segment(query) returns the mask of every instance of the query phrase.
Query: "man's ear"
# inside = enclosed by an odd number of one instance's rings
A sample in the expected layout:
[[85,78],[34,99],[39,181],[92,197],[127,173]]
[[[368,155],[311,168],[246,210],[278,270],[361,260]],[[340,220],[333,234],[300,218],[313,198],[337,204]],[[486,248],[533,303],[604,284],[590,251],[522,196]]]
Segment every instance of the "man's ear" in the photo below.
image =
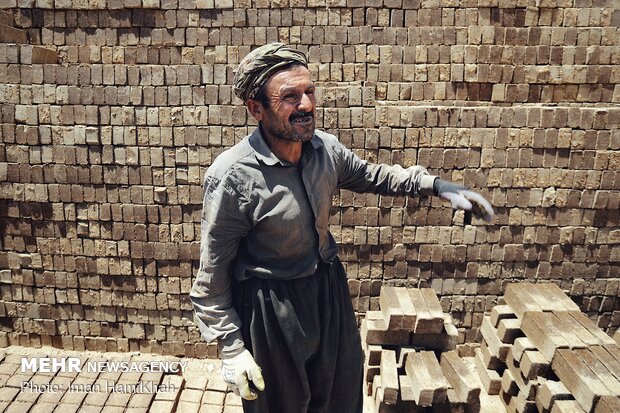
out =
[[261,121],[263,118],[264,113],[263,115],[264,108],[260,102],[256,100],[252,99],[248,99],[246,102],[246,106],[248,110],[248,111],[257,121]]

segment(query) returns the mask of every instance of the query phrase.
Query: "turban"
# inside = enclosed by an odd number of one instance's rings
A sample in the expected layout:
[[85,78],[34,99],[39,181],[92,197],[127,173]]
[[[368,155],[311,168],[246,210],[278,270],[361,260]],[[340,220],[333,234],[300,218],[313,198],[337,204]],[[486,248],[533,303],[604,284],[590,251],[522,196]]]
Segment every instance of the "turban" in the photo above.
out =
[[306,57],[302,52],[280,43],[271,43],[262,46],[254,50],[244,57],[237,68],[234,79],[233,90],[236,96],[244,101],[254,98],[261,88],[273,74],[285,67],[292,64],[300,64],[307,67],[308,63]]

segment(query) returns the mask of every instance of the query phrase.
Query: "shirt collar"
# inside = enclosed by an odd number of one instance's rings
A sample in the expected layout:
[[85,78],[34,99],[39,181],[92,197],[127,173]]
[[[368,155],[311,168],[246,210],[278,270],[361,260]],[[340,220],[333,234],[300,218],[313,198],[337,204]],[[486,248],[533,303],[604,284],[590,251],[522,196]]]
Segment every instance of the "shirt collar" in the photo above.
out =
[[[279,159],[270,149],[262,135],[260,127],[257,127],[249,137],[250,144],[254,150],[258,160],[269,166],[272,166],[277,164],[284,165],[290,165],[290,164]],[[323,144],[322,140],[315,133],[313,137],[310,141],[314,149],[320,148]]]

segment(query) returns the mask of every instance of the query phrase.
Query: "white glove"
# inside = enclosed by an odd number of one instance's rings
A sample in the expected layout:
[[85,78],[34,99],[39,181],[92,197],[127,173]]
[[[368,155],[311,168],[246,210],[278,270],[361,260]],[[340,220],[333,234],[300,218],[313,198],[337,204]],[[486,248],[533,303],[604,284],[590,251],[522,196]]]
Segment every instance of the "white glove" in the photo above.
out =
[[245,348],[241,353],[232,357],[222,359],[222,365],[221,374],[225,382],[228,383],[235,393],[244,399],[249,400],[255,400],[258,396],[257,392],[250,387],[250,381],[254,388],[262,392],[265,387],[264,381],[260,367],[256,363],[250,352]]
[[440,197],[451,202],[452,208],[459,209],[472,212],[474,216],[481,218],[490,223],[494,216],[494,212],[490,203],[481,195],[461,185],[455,184],[451,182],[440,179],[436,179],[434,185],[434,192]]

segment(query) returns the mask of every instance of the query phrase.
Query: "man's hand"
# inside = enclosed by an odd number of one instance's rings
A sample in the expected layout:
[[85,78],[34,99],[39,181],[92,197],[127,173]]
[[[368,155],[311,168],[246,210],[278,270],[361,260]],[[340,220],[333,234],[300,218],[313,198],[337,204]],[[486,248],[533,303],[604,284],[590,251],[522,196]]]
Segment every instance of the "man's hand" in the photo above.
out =
[[259,395],[250,386],[251,381],[254,388],[260,391],[264,390],[265,386],[260,367],[256,363],[250,352],[245,348],[241,353],[232,357],[222,359],[222,365],[221,374],[225,382],[231,386],[236,394],[247,400],[255,400]]
[[491,222],[494,216],[494,212],[490,203],[481,195],[463,186],[437,178],[434,183],[433,187],[435,194],[443,199],[450,201],[453,208],[469,211],[475,216],[483,219],[488,222]]

